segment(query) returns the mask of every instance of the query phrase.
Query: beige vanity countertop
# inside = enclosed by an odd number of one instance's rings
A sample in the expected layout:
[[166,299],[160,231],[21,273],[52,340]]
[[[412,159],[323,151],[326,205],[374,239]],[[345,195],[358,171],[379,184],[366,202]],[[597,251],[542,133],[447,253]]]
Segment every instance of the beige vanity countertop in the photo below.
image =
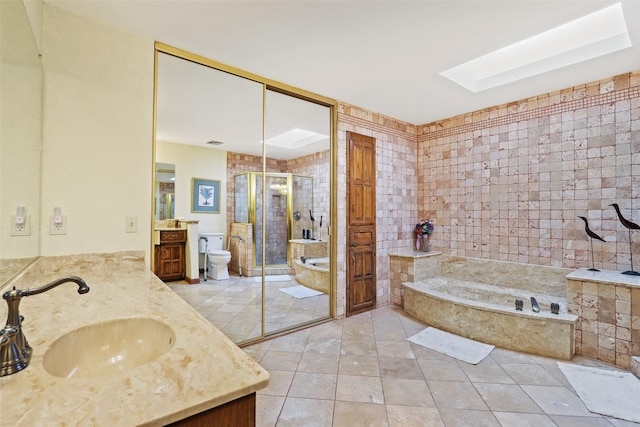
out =
[[[58,273],[39,276],[36,284],[16,285],[20,288],[40,286],[66,275],[78,275],[87,282],[91,292],[80,296],[74,283],[65,283],[45,293],[23,298],[19,310],[24,316],[23,331],[33,350],[31,361],[25,370],[0,378],[0,426],[161,426],[193,415],[255,392],[268,384],[269,374],[252,359],[151,273],[143,268],[124,265],[78,272],[69,267],[63,274]],[[53,341],[62,335],[83,326],[115,319],[132,317],[145,317],[163,321],[175,331],[176,341],[172,349],[151,363],[106,377],[74,379],[57,378],[47,373],[43,366],[43,355]],[[3,299],[0,314],[4,326],[7,309]]]

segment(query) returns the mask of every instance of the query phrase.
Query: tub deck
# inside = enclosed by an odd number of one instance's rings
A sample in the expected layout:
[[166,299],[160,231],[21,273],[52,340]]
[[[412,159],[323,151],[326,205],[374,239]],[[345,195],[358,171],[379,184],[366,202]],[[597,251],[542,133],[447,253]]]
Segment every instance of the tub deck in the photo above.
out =
[[[415,282],[403,282],[404,308],[408,313],[434,327],[472,339],[503,348],[545,356],[568,360],[573,356],[575,327],[578,317],[567,312],[566,298],[511,288],[467,281],[447,276],[438,276]],[[541,310],[538,314],[531,310],[530,296],[536,297]],[[558,302],[561,308],[559,315],[550,314],[550,302]],[[524,311],[515,311],[515,298],[524,300]]]
[[309,258],[304,264],[299,259],[294,260],[293,267],[296,281],[301,284],[312,289],[328,294],[329,294],[330,280],[328,262],[328,258]]

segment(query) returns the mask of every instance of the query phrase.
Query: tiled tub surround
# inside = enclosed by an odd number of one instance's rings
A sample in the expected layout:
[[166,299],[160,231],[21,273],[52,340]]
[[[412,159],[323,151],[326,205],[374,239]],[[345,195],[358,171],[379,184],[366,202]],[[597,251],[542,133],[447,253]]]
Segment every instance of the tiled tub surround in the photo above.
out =
[[[293,273],[297,282],[303,285],[328,294],[330,286],[329,265],[328,251],[329,245],[329,241],[322,241],[306,239],[293,239],[289,241],[291,250],[292,268]],[[302,262],[301,257],[305,257],[305,263]]]
[[303,263],[300,259],[293,259],[293,264],[295,275],[295,280],[299,283],[305,286],[329,295],[330,288],[329,263],[329,257],[323,258],[312,258]]
[[[527,265],[498,261],[440,255],[440,272],[429,278],[403,283],[404,308],[407,313],[433,326],[462,336],[508,349],[563,359],[570,359],[574,353],[574,333],[578,316],[567,313],[565,269]],[[530,296],[537,298],[541,312],[535,313],[531,310]],[[560,313],[556,315],[550,312],[550,302],[560,303]],[[524,300],[524,311],[515,311],[515,298]]]
[[404,306],[403,283],[410,282],[419,281],[440,275],[441,268],[440,264],[441,260],[441,252],[428,252],[426,253],[413,251],[405,253],[393,253],[389,255],[390,289],[391,303],[402,307]]
[[640,277],[624,275],[619,272],[609,271],[590,272],[584,268],[567,275],[568,299],[568,312],[581,316],[576,329],[576,354],[596,359],[628,369],[633,367],[630,362],[630,356],[640,356]]
[[[144,267],[144,253],[135,251],[112,254],[94,254],[74,256],[42,258],[7,286],[15,286],[19,289],[37,287],[66,275],[77,275],[85,279],[91,290],[88,294],[78,295],[75,284],[65,284],[42,294],[24,298],[19,309],[25,318],[23,325],[25,335],[33,349],[30,365],[23,371],[0,378],[3,408],[0,412],[0,425],[15,426],[113,426],[136,425],[161,426],[185,418],[253,393],[267,385],[270,375]],[[154,361],[122,373],[99,378],[65,379],[51,376],[43,369],[43,355],[55,339],[80,327],[114,319],[140,317],[156,319],[170,326],[175,332],[176,340],[172,349]],[[2,301],[0,318],[6,319],[6,304]]]
[[[620,224],[611,203],[619,203],[624,214],[635,222],[640,221],[638,202],[640,195],[640,71],[624,74],[418,126],[417,163],[419,215],[436,219],[436,233],[432,236],[433,244],[441,250],[456,255],[576,269],[591,266],[590,243],[578,215],[588,216],[590,227],[607,240],[606,244],[594,244],[596,268],[620,271],[629,269],[629,244],[627,231]],[[633,254],[640,253],[640,243],[634,238]]]
[[640,356],[632,356],[630,359],[630,365],[629,367],[630,371],[640,378]]

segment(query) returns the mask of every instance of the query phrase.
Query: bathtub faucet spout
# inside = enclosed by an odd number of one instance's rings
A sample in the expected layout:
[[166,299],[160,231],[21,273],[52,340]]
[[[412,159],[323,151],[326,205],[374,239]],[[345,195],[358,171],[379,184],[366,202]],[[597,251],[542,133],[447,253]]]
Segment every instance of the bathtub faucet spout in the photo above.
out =
[[540,310],[539,306],[535,298],[536,297],[531,297],[531,301],[532,309],[533,312],[538,313]]

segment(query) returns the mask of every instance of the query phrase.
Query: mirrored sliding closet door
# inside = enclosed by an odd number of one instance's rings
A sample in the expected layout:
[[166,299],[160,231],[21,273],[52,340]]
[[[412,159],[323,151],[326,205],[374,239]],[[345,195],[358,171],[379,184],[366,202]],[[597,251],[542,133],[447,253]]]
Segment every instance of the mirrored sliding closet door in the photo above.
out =
[[[333,249],[330,241],[333,122],[335,102],[309,94],[159,43],[156,47],[156,109],[154,197],[154,237],[152,252],[158,258],[159,233],[175,227],[186,230],[184,280],[165,281],[170,287],[237,344],[243,344],[328,319],[331,315],[333,280]],[[162,264],[154,258],[154,266]]]

